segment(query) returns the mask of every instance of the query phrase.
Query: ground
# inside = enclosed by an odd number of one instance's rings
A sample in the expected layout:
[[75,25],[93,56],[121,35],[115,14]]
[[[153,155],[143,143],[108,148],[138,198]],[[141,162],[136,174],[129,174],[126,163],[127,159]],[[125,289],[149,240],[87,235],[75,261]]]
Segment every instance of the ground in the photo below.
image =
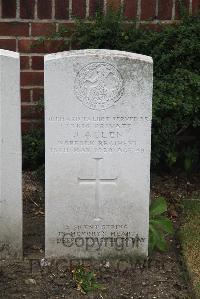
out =
[[[137,263],[129,261],[119,261],[85,262],[84,265],[87,270],[95,270],[97,281],[102,285],[104,289],[85,295],[78,291],[75,283],[72,278],[72,270],[76,267],[77,261],[70,262],[66,261],[53,261],[49,262],[44,259],[44,190],[43,183],[34,172],[25,172],[23,178],[24,204],[24,259],[20,261],[1,260],[0,265],[0,298],[6,299],[9,298],[46,298],[51,299],[62,298],[73,299],[89,298],[98,299],[133,299],[143,298],[148,299],[152,298],[169,299],[175,298],[180,299],[193,299],[194,295],[181,253],[181,247],[176,233],[173,239],[169,239],[170,247],[168,253],[155,253],[150,260],[143,263],[139,260]],[[166,197],[169,203],[169,216],[173,221],[176,232],[179,233],[180,220],[180,216],[184,199],[194,199],[200,196],[200,182],[199,177],[195,176],[191,179],[185,176],[179,175],[170,176],[168,175],[152,175],[151,184],[151,197],[154,198],[161,195]]]
[[180,233],[181,244],[182,244],[183,257],[187,266],[188,270],[197,298],[200,298],[200,253],[199,255],[200,249],[200,216],[199,218],[200,212],[200,200],[192,200],[194,201],[189,200],[184,202],[183,217]]

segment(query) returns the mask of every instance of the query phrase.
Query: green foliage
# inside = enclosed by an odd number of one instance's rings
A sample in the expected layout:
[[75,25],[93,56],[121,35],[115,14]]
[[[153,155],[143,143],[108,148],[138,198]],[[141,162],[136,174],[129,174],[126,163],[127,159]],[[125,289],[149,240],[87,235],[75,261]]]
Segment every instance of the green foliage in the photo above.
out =
[[199,37],[200,27],[200,17],[188,17],[184,15],[184,19],[178,24],[167,26],[161,26],[159,31],[146,30],[141,28],[137,29],[134,23],[128,26],[124,24],[121,13],[108,12],[106,16],[99,14],[93,22],[87,23],[80,21],[77,22],[75,31],[73,35],[72,42],[79,48],[104,48],[124,50],[152,56],[154,60],[154,83],[153,106],[152,145],[152,166],[157,167],[164,166],[170,168],[180,166],[186,171],[197,170],[196,168],[200,159],[200,142],[197,137],[200,133],[200,76],[199,72],[200,66],[200,41]]
[[33,129],[22,137],[22,142],[23,162],[23,169],[35,169],[44,164],[44,159],[45,151],[44,146],[45,148],[44,141],[44,131],[41,129]]
[[78,287],[76,288],[84,294],[94,291],[98,289],[103,289],[102,285],[97,282],[94,272],[88,271],[82,266],[79,265],[72,271],[73,275],[73,279]]
[[85,22],[82,20],[76,20],[76,26],[74,31],[71,36],[72,47],[78,48],[80,49],[91,48],[114,49],[119,49],[122,42],[123,44],[125,30],[124,32],[123,17],[121,11],[115,12],[108,10],[107,14],[103,15],[102,13],[97,13],[94,20],[88,20],[91,22]]
[[164,214],[167,210],[167,205],[166,200],[162,197],[159,198],[153,201],[150,207],[150,211],[149,230],[149,250],[150,254],[151,254],[153,250],[157,249],[161,251],[166,251],[168,247],[166,242],[165,237],[168,234],[173,234],[173,226],[171,221]]
[[[56,51],[61,51],[65,49],[68,49],[70,44],[70,41],[68,37],[71,31],[63,25],[61,26],[59,26],[59,31],[48,35],[46,36],[42,36],[38,37],[36,41],[31,45],[31,49],[34,50],[37,46],[41,46],[41,45],[48,50],[49,46],[51,45],[51,41],[56,41],[58,42]],[[59,42],[59,41],[61,41],[60,45]]]
[[110,10],[104,15],[98,12],[94,19],[90,19],[86,22],[82,20],[76,20],[75,28],[72,32],[61,26],[59,32],[44,38],[48,39],[63,40],[62,50],[69,50],[69,43],[71,48],[75,49],[94,48],[102,48],[123,50],[142,54],[152,56],[154,61],[154,79],[153,102],[152,145],[152,164],[153,168],[168,169],[181,168],[187,172],[198,171],[200,163],[200,139],[198,138],[200,133],[200,61],[199,57],[200,51],[200,41],[199,37],[200,27],[200,19],[199,15],[195,17],[187,16],[184,8],[180,1],[182,20],[172,25],[159,25],[157,30],[150,30],[144,27],[137,28],[136,21],[126,23],[123,17],[122,11],[116,12]]

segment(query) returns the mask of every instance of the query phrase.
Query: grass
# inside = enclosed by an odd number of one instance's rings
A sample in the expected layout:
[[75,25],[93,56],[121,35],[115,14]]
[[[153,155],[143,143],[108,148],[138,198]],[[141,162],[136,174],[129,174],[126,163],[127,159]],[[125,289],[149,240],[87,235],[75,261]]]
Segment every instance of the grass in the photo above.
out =
[[200,296],[200,201],[196,200],[190,201],[192,200],[185,200],[184,203],[183,218],[183,222],[181,228],[181,239],[183,255],[187,267],[191,278],[193,287],[198,299]]

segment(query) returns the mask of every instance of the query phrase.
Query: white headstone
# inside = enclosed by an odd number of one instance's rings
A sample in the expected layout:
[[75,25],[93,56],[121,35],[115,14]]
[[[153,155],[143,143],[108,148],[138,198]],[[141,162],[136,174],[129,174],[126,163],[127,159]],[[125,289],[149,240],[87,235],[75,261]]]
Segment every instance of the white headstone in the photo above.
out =
[[21,158],[21,121],[20,86],[20,63],[19,54],[14,52],[4,50],[0,50],[0,141],[1,139],[0,146],[0,257],[12,256],[17,258],[22,256],[22,184],[21,179],[22,175]]
[[148,251],[150,162],[151,138],[152,94],[152,61],[151,57],[125,52],[106,50],[85,50],[59,53],[45,56],[45,108],[46,146],[46,257],[71,257],[82,258],[124,255],[147,255]]

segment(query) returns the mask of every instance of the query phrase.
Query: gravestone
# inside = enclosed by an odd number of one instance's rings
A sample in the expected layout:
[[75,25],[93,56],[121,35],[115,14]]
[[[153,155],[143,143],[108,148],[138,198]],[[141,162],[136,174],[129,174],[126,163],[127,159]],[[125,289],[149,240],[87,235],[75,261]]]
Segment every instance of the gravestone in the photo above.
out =
[[22,256],[22,184],[21,180],[22,176],[21,157],[21,115],[20,111],[21,107],[20,96],[20,63],[19,54],[17,53],[5,50],[0,50],[0,140],[1,138],[0,147],[0,258],[11,256],[18,258]]
[[106,50],[82,50],[53,54],[45,56],[45,117],[46,139],[46,257],[96,258],[101,257],[123,255],[139,255],[146,256],[148,252],[150,161],[151,139],[152,91],[152,61],[151,57],[125,52]]

